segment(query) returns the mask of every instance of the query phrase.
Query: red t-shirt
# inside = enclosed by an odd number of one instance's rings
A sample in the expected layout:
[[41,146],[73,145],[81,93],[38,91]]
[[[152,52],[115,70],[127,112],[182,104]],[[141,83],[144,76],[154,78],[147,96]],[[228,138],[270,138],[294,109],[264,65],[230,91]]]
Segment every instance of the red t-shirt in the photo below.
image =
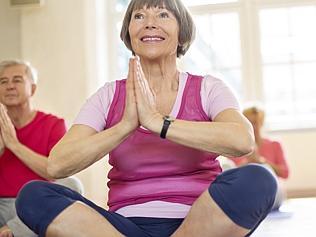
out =
[[[261,145],[258,149],[258,151],[259,155],[264,157],[265,159],[274,164],[279,166],[281,168],[280,172],[279,177],[286,179],[289,175],[289,169],[284,153],[283,149],[281,145],[278,141],[274,141],[266,138],[264,138]],[[243,156],[244,157],[239,157],[231,159],[239,166],[241,164],[247,163],[247,157]]]
[[[48,114],[38,111],[34,119],[28,124],[20,129],[16,129],[17,139],[23,144],[35,152],[47,157],[52,148],[62,137],[66,133],[66,128],[64,120],[50,114]],[[3,154],[0,157],[0,197],[16,197],[19,191],[23,185],[32,180],[45,180],[29,168],[8,149],[6,147]]]

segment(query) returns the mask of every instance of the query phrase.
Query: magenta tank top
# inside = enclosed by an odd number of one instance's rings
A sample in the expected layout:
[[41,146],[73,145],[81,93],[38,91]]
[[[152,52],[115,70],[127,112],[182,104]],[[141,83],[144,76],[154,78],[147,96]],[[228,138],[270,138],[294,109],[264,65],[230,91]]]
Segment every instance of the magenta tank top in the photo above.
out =
[[[113,166],[109,172],[108,176],[109,180],[108,184],[109,190],[108,205],[110,211],[115,211],[122,207],[130,205],[143,203],[156,200],[191,205],[203,191],[207,189],[210,184],[222,170],[217,160],[215,160],[218,155],[187,147],[165,139],[161,139],[159,135],[143,129],[138,128],[109,154],[109,163]],[[180,109],[176,119],[192,121],[210,121],[202,107],[200,93],[202,77],[189,75],[184,90]],[[107,128],[112,127],[120,121],[124,111],[125,103],[125,88],[126,80],[121,80],[116,82],[116,88],[114,96],[109,112],[107,120]]]

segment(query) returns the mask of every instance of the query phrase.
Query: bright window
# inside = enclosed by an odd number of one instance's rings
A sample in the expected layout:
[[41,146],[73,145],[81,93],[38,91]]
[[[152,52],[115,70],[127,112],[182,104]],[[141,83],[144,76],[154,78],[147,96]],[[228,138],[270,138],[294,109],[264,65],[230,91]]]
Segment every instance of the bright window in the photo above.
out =
[[273,9],[265,9],[260,11],[261,44],[264,100],[268,116],[267,118],[271,127],[309,126],[316,123],[316,38],[316,31],[312,30],[316,21],[316,6],[306,6],[304,7],[293,7]]
[[240,48],[239,25],[239,21],[237,13],[222,13],[218,14],[194,16],[197,29],[197,33],[195,41],[183,59],[181,67],[184,70],[192,73],[205,75],[206,74],[210,74],[221,78],[228,82],[239,95],[242,94],[241,81],[241,55]]

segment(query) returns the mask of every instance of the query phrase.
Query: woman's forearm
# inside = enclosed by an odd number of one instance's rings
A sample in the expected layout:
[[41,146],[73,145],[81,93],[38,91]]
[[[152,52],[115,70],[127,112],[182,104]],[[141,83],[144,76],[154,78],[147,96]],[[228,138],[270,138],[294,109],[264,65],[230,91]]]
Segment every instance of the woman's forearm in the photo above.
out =
[[[182,145],[201,150],[215,153],[230,157],[238,157],[249,153],[253,151],[255,142],[254,139],[253,130],[251,124],[237,111],[230,109],[222,112],[215,118],[214,122],[208,121],[190,121],[177,119],[171,123],[167,132],[166,138],[172,141]],[[160,134],[163,124],[163,120],[161,116],[157,116],[150,125],[149,129],[154,132]]]
[[52,150],[49,156],[48,161],[48,174],[54,178],[63,178],[69,176],[78,172],[88,167],[109,153],[113,149],[123,141],[131,132],[124,128],[124,123],[118,123],[118,124],[108,129],[98,133],[83,138],[67,139],[65,141],[61,140]]
[[237,123],[219,122],[195,122],[180,120],[176,120],[169,129],[167,135],[168,139],[177,143],[190,147],[205,151],[220,154],[226,156],[239,156],[247,154],[251,152],[253,148],[254,141],[250,131],[247,131],[244,126]]

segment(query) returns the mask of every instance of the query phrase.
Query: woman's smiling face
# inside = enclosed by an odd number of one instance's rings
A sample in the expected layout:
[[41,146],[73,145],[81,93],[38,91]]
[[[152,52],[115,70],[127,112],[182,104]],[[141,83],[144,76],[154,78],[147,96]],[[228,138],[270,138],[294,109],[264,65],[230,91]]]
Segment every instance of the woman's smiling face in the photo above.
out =
[[133,51],[135,54],[145,58],[152,59],[156,59],[173,56],[177,58],[178,36],[179,32],[179,28],[177,20],[173,13],[169,11],[164,7],[155,7],[147,8],[146,6],[141,9],[135,10],[133,11],[129,26],[129,32]]

